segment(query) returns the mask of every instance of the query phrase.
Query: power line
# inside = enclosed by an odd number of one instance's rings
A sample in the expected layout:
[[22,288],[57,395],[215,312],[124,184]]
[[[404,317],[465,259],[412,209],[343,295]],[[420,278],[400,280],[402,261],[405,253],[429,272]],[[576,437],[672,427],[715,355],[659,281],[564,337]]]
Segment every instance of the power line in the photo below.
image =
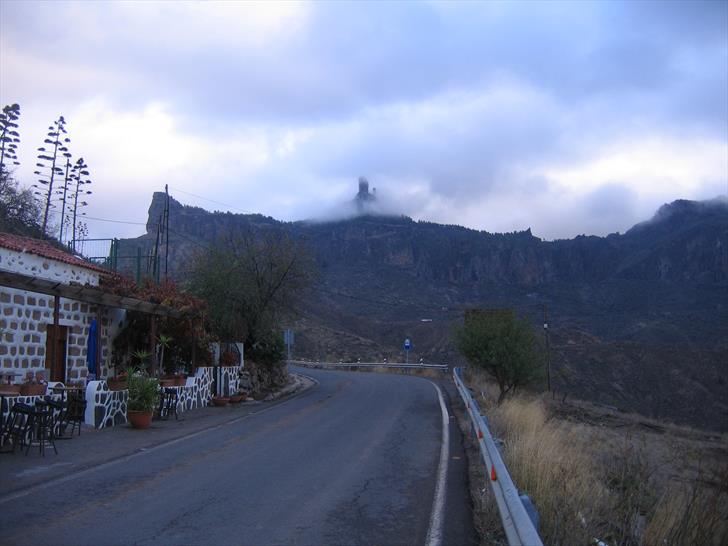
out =
[[[90,220],[107,222],[112,223],[126,224],[133,225],[139,225],[146,226],[146,223],[138,222],[123,221],[119,220],[89,216],[84,214],[78,217],[81,220],[90,219]],[[50,210],[49,214],[53,216],[60,216],[60,213],[58,211]]]
[[143,222],[135,222],[125,221],[110,219],[88,216],[84,215],[84,216],[79,217],[83,219],[88,219],[96,221],[101,221],[105,222],[123,224],[147,226],[146,222],[142,223]]
[[181,193],[191,196],[213,203],[224,206],[231,209],[238,211],[244,214],[253,214],[249,211],[245,211],[229,204],[202,196],[176,188],[170,186],[169,189]]

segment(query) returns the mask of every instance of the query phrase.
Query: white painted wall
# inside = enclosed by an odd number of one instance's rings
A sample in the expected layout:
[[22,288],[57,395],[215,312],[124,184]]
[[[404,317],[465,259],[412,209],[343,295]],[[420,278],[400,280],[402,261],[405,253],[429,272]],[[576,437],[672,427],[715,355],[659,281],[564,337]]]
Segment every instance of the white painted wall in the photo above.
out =
[[100,274],[96,271],[27,253],[0,248],[0,269],[48,280],[62,282],[68,284],[72,282],[83,285],[88,284],[98,287]]

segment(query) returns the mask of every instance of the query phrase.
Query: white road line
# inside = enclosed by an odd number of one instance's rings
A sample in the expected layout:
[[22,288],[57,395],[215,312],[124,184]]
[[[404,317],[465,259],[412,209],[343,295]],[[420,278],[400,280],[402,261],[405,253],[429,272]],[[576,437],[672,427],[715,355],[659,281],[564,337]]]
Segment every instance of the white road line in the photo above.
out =
[[442,527],[444,515],[447,480],[447,467],[449,456],[449,418],[447,410],[441,390],[434,382],[430,381],[434,388],[436,389],[442,414],[442,440],[436,485],[429,527],[425,543],[425,546],[439,546],[442,541]]

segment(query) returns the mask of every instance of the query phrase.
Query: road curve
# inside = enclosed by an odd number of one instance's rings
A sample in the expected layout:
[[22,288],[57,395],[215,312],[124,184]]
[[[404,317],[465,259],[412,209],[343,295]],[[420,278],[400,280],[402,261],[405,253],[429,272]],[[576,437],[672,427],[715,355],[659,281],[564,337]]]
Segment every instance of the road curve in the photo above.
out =
[[[435,387],[426,379],[394,375],[300,370],[318,381],[317,386],[297,397],[233,423],[78,477],[4,504],[0,513],[3,544],[180,544],[321,545],[424,544],[429,527],[441,450],[442,415]],[[465,536],[470,542],[470,531],[444,530],[443,544],[462,544]],[[465,493],[449,491],[446,498],[462,498]]]

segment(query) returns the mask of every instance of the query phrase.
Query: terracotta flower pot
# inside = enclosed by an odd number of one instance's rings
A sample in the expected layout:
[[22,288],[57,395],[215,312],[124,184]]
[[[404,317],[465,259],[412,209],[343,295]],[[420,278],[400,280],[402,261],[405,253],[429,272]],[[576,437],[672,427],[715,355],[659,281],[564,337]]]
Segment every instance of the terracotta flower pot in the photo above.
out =
[[16,396],[20,395],[21,388],[21,384],[11,384],[9,385],[5,384],[0,386],[0,394],[7,396]]
[[127,417],[129,422],[133,428],[140,428],[138,429],[148,428],[151,424],[153,413],[152,411],[147,412],[143,411],[127,410]]
[[106,380],[109,390],[114,391],[119,391],[127,389],[127,383],[126,379],[116,378],[111,378]]
[[221,407],[226,405],[229,403],[230,399],[229,397],[219,397],[217,396],[212,398],[212,401],[215,406]]
[[20,386],[20,394],[23,396],[40,396],[45,395],[47,385],[43,384],[24,384]]

